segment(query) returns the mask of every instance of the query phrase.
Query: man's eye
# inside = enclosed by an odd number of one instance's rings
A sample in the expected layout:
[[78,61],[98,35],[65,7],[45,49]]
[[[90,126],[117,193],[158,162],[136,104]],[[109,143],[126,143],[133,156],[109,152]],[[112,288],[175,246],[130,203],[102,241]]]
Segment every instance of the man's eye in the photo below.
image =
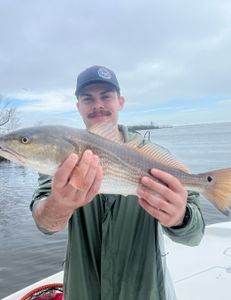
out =
[[109,95],[106,95],[101,98],[105,100],[110,99],[110,96]]

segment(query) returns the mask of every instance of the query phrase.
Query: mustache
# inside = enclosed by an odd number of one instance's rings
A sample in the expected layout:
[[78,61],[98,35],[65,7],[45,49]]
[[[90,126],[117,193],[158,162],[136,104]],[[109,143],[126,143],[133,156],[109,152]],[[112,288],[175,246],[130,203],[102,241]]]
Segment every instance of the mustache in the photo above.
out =
[[111,116],[111,112],[109,111],[102,110],[98,111],[95,111],[89,114],[88,113],[88,118],[94,118],[100,116]]

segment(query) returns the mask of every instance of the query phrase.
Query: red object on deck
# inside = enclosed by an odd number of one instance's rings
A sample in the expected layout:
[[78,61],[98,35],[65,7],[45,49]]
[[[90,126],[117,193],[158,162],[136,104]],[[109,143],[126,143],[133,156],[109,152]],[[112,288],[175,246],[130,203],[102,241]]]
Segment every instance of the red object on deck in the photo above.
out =
[[48,295],[41,295],[37,297],[36,295],[35,298],[31,298],[34,300],[62,300],[63,298],[63,293],[57,293],[53,296],[52,294],[52,296]]
[[20,299],[21,300],[62,300],[63,298],[63,284],[59,283],[52,283],[54,284],[49,284],[42,286],[36,288],[27,293],[27,294]]

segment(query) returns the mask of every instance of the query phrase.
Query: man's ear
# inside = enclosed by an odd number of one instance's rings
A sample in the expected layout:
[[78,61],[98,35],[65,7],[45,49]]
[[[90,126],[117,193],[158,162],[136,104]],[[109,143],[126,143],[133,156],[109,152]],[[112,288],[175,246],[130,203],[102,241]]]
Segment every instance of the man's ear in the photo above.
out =
[[79,112],[79,103],[77,99],[76,106],[76,107]]
[[118,109],[121,111],[123,109],[125,101],[125,98],[122,96],[120,96],[119,101],[120,108]]

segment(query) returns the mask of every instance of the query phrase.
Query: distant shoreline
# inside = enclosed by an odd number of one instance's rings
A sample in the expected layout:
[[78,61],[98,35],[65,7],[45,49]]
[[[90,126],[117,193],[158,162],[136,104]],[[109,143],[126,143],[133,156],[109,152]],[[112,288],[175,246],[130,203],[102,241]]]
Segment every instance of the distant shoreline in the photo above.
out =
[[145,130],[158,129],[167,128],[171,128],[174,126],[168,125],[159,126],[157,125],[129,125],[131,126],[127,126],[129,130],[135,131],[138,130]]

